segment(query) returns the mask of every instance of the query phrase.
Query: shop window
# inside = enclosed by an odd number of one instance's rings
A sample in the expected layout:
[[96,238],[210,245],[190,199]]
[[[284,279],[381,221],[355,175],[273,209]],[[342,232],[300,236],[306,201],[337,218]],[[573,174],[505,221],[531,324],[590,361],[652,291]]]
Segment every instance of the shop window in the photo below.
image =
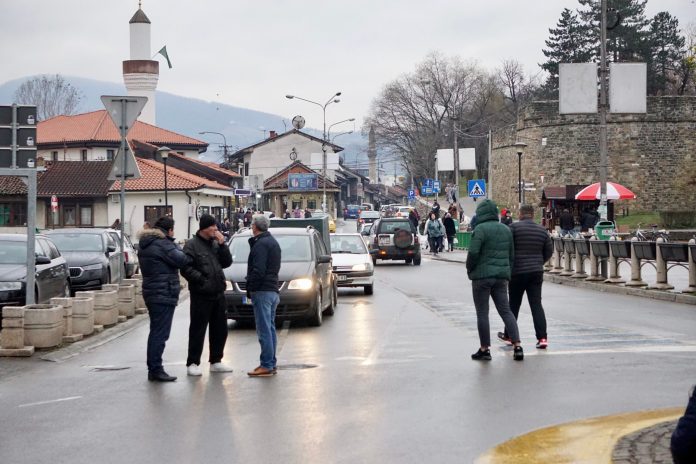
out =
[[167,216],[172,217],[173,213],[173,208],[170,204],[165,211],[165,206],[156,205],[158,206],[145,206],[144,210],[145,214],[144,220],[153,226],[156,221],[160,218],[166,215]]
[[76,210],[76,206],[63,206],[63,225],[68,226],[77,226]]
[[26,204],[22,203],[0,203],[0,226],[22,226],[26,225],[27,217]]
[[89,225],[89,226],[93,225],[93,211],[92,206],[80,206],[80,225]]
[[316,209],[316,200],[314,199],[309,199],[307,202],[308,208],[312,210]]

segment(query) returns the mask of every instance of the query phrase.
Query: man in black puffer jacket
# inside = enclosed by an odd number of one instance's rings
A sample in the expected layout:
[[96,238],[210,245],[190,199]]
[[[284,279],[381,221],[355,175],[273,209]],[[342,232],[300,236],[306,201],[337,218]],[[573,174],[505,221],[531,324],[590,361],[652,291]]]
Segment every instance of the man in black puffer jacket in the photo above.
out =
[[[511,225],[514,245],[514,259],[509,289],[510,309],[517,320],[524,293],[526,292],[533,318],[537,341],[536,347],[544,350],[547,346],[547,333],[546,320],[542,302],[543,266],[551,257],[553,250],[552,241],[547,231],[541,226],[534,222],[534,208],[530,205],[522,205],[519,212],[520,221]],[[499,332],[498,337],[505,341],[510,341],[507,332]]]
[[174,311],[178,301],[180,286],[178,270],[188,264],[190,260],[174,242],[174,221],[169,217],[162,217],[156,221],[153,228],[141,231],[139,235],[139,248],[138,257],[143,278],[142,289],[143,297],[149,312],[150,322],[150,331],[148,339],[147,352],[148,380],[153,381],[175,381],[176,377],[168,375],[164,370],[162,364],[162,356],[165,346],[170,334]]
[[224,292],[227,287],[223,270],[232,264],[231,252],[225,244],[224,237],[217,227],[215,217],[204,213],[199,220],[199,229],[195,236],[186,243],[184,251],[193,261],[181,271],[183,276],[189,283],[190,300],[190,314],[189,339],[187,363],[187,373],[191,376],[201,376],[202,372],[199,366],[205,338],[206,329],[210,324],[209,343],[210,372],[229,372],[233,370],[221,363],[228,333]]

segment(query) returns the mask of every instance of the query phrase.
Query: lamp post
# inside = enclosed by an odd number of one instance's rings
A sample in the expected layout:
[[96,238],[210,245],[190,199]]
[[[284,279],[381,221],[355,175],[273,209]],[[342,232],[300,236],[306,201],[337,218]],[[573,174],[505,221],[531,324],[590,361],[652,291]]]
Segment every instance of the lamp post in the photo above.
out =
[[324,179],[323,186],[323,193],[322,210],[326,213],[326,186],[327,154],[326,156],[327,149],[326,145],[327,141],[326,113],[326,109],[329,104],[340,102],[339,96],[342,95],[340,91],[334,94],[324,105],[320,103],[290,94],[286,95],[286,99],[296,99],[317,105],[322,108],[323,114],[323,136],[322,141],[323,163],[323,174]]
[[160,155],[164,166],[164,184],[165,206],[165,215],[168,215],[168,186],[167,165],[167,161],[169,152],[171,149],[165,146],[161,146],[157,151]]
[[224,159],[225,167],[229,169],[228,162],[229,164],[228,153],[228,147],[225,135],[219,132],[209,131],[203,131],[199,132],[200,135],[209,134],[213,134],[220,135],[223,139],[224,144],[223,147],[223,157]]
[[523,205],[522,204],[522,194],[523,188],[521,174],[521,160],[524,150],[527,146],[527,144],[518,140],[513,146],[515,147],[518,158],[518,196],[519,206]]

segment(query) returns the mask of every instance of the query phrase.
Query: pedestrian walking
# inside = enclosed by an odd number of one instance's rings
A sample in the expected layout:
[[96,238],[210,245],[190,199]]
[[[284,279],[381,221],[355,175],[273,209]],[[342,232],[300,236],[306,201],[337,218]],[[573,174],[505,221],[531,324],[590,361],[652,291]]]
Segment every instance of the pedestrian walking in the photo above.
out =
[[163,367],[162,358],[165,346],[170,334],[174,311],[178,301],[180,289],[180,283],[178,271],[192,261],[179,247],[174,241],[174,220],[169,217],[162,217],[157,220],[152,228],[142,230],[139,234],[139,248],[138,257],[143,280],[142,285],[142,295],[148,310],[150,322],[147,351],[148,380],[153,381],[166,382],[175,381],[176,377],[166,373]]
[[455,203],[451,203],[448,208],[448,212],[451,216],[453,218],[458,218],[458,209],[456,204]]
[[454,240],[456,233],[456,229],[455,222],[450,213],[446,213],[444,218],[442,222],[444,226],[448,244],[448,251],[453,253],[454,249]]
[[566,235],[570,235],[571,237],[575,237],[575,223],[574,218],[572,214],[568,209],[564,209],[561,214],[560,217],[561,237],[565,237]]
[[[532,205],[521,205],[518,221],[510,226],[513,235],[514,251],[514,260],[509,288],[509,298],[510,308],[516,320],[517,319],[524,294],[526,293],[533,319],[538,349],[546,349],[548,345],[547,328],[545,314],[542,304],[543,265],[551,258],[553,251],[553,246],[551,238],[546,229],[534,222],[534,209]],[[498,332],[498,338],[509,343],[510,339],[506,331]]]
[[674,464],[684,464],[696,462],[696,396],[694,393],[694,387],[692,387],[687,406],[683,416],[678,421],[671,438],[670,448]]
[[293,217],[296,218],[301,218],[303,217],[302,210],[298,207],[296,207],[293,212]]
[[436,217],[439,218],[439,215],[441,207],[440,206],[436,199],[433,204],[432,209],[431,211],[435,213]]
[[278,273],[280,269],[281,257],[281,248],[268,230],[271,221],[263,215],[255,215],[252,220],[252,229],[253,237],[249,239],[250,251],[248,259],[246,282],[247,296],[252,301],[258,339],[261,347],[260,365],[247,374],[252,377],[268,377],[277,373],[277,364],[276,355],[277,339],[275,325],[276,308],[279,302],[278,283]]
[[232,257],[223,235],[218,229],[214,217],[204,213],[199,220],[199,229],[192,239],[188,240],[183,250],[191,259],[191,263],[181,270],[181,274],[189,282],[190,300],[190,316],[187,367],[187,375],[192,376],[201,376],[200,360],[207,330],[209,325],[209,354],[210,372],[232,372],[231,368],[222,363],[223,354],[228,332],[224,292],[227,287],[223,269],[232,264]]
[[585,208],[582,213],[580,219],[581,232],[587,232],[592,229],[593,229],[596,224],[598,220],[598,216],[592,212],[589,208]]
[[412,225],[414,229],[418,229],[419,220],[417,211],[414,208],[409,210],[408,218]]
[[244,213],[243,218],[243,224],[245,228],[247,228],[251,226],[252,213],[250,209],[249,209]]
[[509,227],[499,223],[497,206],[492,200],[484,200],[477,207],[476,212],[477,224],[472,235],[466,263],[468,276],[472,283],[473,296],[477,317],[477,325],[480,342],[480,348],[471,356],[473,360],[488,361],[492,359],[490,352],[489,298],[492,298],[497,310],[514,345],[514,360],[523,360],[524,356],[520,341],[517,323],[510,309],[507,290],[514,259],[514,249],[512,233]]
[[428,240],[431,251],[436,257],[442,249],[442,240],[445,233],[445,229],[441,221],[434,212],[430,212],[429,219],[426,225],[426,232],[428,236]]

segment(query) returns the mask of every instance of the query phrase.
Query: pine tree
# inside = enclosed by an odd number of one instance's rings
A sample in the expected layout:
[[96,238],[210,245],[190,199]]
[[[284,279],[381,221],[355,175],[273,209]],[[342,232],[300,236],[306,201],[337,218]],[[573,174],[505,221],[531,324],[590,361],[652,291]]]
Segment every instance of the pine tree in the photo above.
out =
[[550,37],[545,41],[547,48],[541,50],[548,60],[539,66],[550,74],[544,88],[544,92],[549,95],[557,92],[558,84],[559,63],[578,63],[587,62],[592,59],[592,51],[588,37],[587,28],[580,21],[578,15],[566,7],[562,12],[556,27],[549,29]]
[[679,70],[685,57],[685,38],[679,34],[679,20],[666,12],[659,12],[652,20],[647,38],[648,48],[647,60],[648,66],[648,93],[652,95],[659,94],[667,94],[671,87],[675,84],[676,74]]

